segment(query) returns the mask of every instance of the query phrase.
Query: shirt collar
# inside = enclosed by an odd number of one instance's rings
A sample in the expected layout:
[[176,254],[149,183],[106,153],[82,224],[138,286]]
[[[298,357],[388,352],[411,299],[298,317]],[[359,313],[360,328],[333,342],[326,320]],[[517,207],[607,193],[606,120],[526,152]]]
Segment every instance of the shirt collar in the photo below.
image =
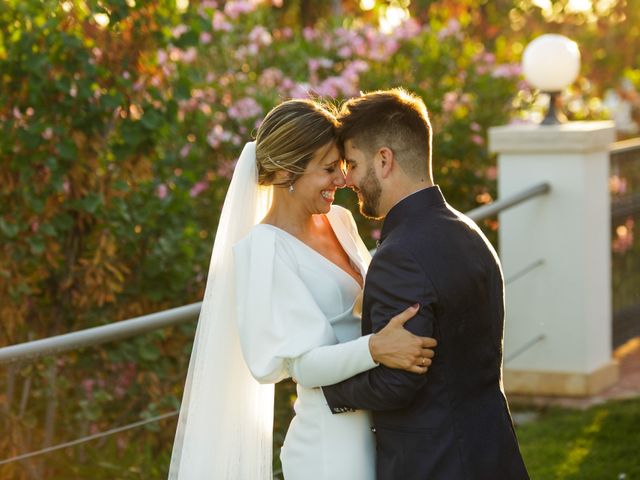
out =
[[444,205],[446,202],[438,184],[417,191],[409,195],[401,200],[392,207],[386,216],[383,225],[380,237],[379,244],[383,242],[386,236],[396,227],[406,219],[414,219],[424,213],[428,207]]

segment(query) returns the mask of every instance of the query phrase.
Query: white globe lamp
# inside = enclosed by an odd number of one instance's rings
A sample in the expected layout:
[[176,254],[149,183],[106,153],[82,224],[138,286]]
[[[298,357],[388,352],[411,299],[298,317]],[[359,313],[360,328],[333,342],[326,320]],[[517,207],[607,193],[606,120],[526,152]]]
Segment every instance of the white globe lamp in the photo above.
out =
[[567,119],[556,108],[557,98],[561,91],[575,81],[580,71],[580,52],[576,43],[565,36],[554,34],[545,34],[534,39],[526,48],[523,54],[522,63],[523,72],[526,80],[531,86],[549,94],[550,102],[547,114],[541,124],[550,125],[561,123]]

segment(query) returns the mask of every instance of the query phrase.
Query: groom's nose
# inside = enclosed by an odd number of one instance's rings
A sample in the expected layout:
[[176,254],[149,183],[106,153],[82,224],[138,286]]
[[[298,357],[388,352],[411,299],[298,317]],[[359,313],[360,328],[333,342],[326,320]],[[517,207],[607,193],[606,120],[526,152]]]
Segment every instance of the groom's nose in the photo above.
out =
[[351,170],[347,170],[345,177],[344,176],[345,182],[345,186],[351,188],[354,186],[353,179],[352,180]]

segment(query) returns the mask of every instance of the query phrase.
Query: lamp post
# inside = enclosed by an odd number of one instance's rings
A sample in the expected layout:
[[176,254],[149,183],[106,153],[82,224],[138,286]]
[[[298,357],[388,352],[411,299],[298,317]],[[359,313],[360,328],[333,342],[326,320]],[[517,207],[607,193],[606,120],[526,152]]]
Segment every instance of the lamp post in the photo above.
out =
[[545,34],[534,39],[525,49],[522,60],[522,65],[525,78],[529,84],[543,92],[548,93],[550,98],[549,107],[546,115],[541,124],[546,125],[553,125],[566,122],[564,115],[556,109],[557,98],[563,89],[572,83],[578,75],[580,68],[580,52],[576,43],[565,36],[554,34]]

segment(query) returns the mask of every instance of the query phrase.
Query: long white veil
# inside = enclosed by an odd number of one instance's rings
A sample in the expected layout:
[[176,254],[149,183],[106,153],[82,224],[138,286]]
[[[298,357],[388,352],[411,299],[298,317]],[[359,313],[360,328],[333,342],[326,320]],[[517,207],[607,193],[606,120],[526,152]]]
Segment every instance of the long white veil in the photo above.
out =
[[232,247],[257,223],[265,216],[271,203],[273,187],[262,187],[258,185],[255,142],[249,142],[245,146],[237,164],[226,196],[215,239],[206,288],[187,376],[170,466],[169,479],[190,480],[212,479],[217,480],[232,480],[241,479],[264,480],[272,478],[272,438],[274,395],[274,385],[260,385],[251,375],[243,359],[239,340],[235,309],[235,283]]

